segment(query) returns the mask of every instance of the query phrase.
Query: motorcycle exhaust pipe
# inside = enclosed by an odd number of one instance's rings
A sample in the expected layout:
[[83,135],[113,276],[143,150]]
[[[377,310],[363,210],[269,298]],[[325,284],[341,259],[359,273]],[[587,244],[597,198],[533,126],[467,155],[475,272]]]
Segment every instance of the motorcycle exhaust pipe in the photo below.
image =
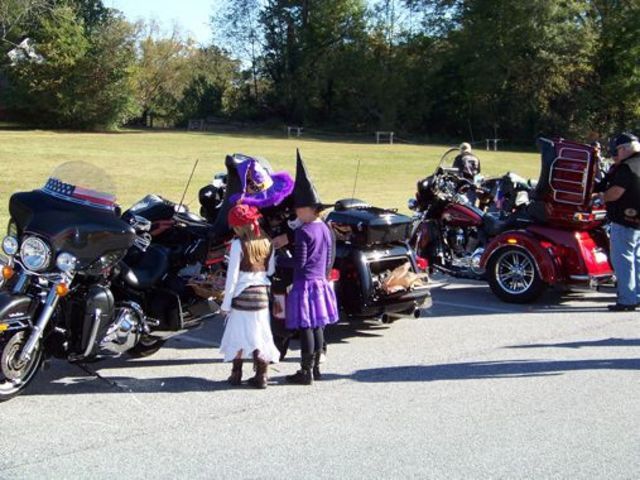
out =
[[402,315],[400,315],[389,313],[383,313],[380,319],[383,324],[388,324],[392,323],[402,317]]

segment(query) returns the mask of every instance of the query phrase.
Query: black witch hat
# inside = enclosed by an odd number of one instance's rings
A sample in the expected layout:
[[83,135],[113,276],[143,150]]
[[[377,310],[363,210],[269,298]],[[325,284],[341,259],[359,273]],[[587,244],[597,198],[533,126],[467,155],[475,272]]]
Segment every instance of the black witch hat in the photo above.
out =
[[321,201],[317,191],[312,181],[307,172],[306,167],[301,157],[299,150],[297,150],[297,156],[296,173],[293,198],[294,208],[307,207],[325,208]]

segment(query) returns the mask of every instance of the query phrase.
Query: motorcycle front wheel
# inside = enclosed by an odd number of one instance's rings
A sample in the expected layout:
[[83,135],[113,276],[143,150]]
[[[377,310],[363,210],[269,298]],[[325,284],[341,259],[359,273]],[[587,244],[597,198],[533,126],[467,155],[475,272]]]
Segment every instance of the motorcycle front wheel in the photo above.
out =
[[536,266],[535,261],[529,253],[519,248],[509,247],[500,250],[493,255],[488,264],[486,274],[490,287],[494,294],[504,302],[521,304],[533,302],[542,294],[545,284],[541,278]]
[[21,393],[30,383],[34,378],[42,363],[43,357],[42,347],[38,345],[29,360],[22,362],[19,359],[21,353],[28,338],[28,334],[23,331],[0,339],[0,402],[8,400]]

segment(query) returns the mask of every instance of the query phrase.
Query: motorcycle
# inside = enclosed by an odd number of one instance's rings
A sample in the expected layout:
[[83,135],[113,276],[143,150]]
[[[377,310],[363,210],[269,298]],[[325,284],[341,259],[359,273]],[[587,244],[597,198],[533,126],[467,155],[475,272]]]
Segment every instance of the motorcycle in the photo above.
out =
[[[360,200],[347,199],[337,202],[326,218],[327,223],[336,236],[336,257],[330,278],[335,289],[342,314],[347,319],[379,318],[389,323],[406,314],[418,316],[432,304],[428,286],[419,280],[422,270],[418,260],[406,241],[411,223],[411,219],[394,211],[373,207]],[[176,251],[179,258],[183,258],[186,251],[201,251],[195,247],[206,240],[208,254],[192,261],[190,271],[192,278],[187,283],[195,288],[199,295],[221,301],[226,271],[225,253],[232,234],[225,219],[234,199],[242,192],[242,182],[238,171],[241,163],[250,160],[245,155],[235,154],[225,159],[226,173],[216,174],[212,183],[201,188],[199,192],[201,217],[177,208],[175,204],[156,196],[148,196],[131,209],[133,213],[152,222],[151,234],[154,242]],[[263,228],[271,238],[280,240],[283,246],[277,250],[277,256],[293,256],[292,247],[296,218],[291,195],[276,205],[260,208]],[[284,328],[286,297],[288,289],[292,282],[292,271],[278,266],[272,281],[271,298],[272,331],[283,356],[291,333]],[[266,159],[256,159],[269,174],[272,170]],[[209,279],[198,288],[197,278]]]
[[[410,235],[410,244],[420,257],[425,259],[431,271],[438,270],[450,275],[473,279],[483,279],[485,270],[479,265],[484,249],[490,238],[498,234],[509,226],[518,223],[519,206],[513,200],[510,215],[504,215],[497,208],[498,191],[512,181],[508,175],[495,182],[488,188],[480,188],[473,182],[460,176],[457,168],[447,167],[447,158],[459,150],[452,148],[444,153],[433,174],[417,182],[415,199],[409,199],[408,206],[414,212],[412,229]],[[479,195],[480,201],[494,206],[484,211],[474,204]],[[486,195],[495,198],[489,202],[482,200]]]
[[525,208],[530,222],[521,228],[510,228],[493,238],[486,246],[480,260],[480,268],[486,268],[487,279],[494,294],[504,302],[527,303],[537,299],[547,285],[586,285],[593,287],[610,283],[613,278],[613,271],[608,258],[609,241],[604,227],[606,212],[604,205],[592,201],[595,179],[600,167],[600,160],[596,146],[577,143],[560,138],[552,139],[540,138],[541,156],[541,173],[530,204]]
[[180,263],[171,258],[169,249],[152,243],[150,221],[131,212],[121,217],[120,208],[115,202],[115,187],[103,170],[82,162],[69,162],[55,169],[43,188],[14,194],[9,201],[10,225],[1,247],[7,257],[1,269],[3,281],[0,290],[0,401],[8,400],[23,391],[32,381],[46,357],[55,357],[74,362],[92,361],[125,353],[135,356],[146,356],[155,353],[171,335],[200,322],[212,313],[206,300],[197,301],[176,284]]
[[[346,318],[381,318],[389,323],[403,314],[420,315],[422,309],[429,308],[431,299],[428,287],[416,281],[404,288],[395,287],[392,293],[388,285],[393,271],[403,266],[406,270],[405,278],[412,280],[422,272],[414,253],[406,242],[411,222],[410,218],[391,210],[376,208],[358,199],[344,199],[335,203],[333,209],[326,215],[326,222],[336,236],[336,257],[331,276],[341,310]],[[228,238],[229,231],[225,221],[229,199],[241,192],[237,164],[247,157],[239,156],[228,157],[225,163],[227,170],[225,184],[214,184],[203,187],[200,191],[200,198],[222,197],[221,203],[202,202],[202,211],[207,218],[216,218],[213,228],[218,239]],[[271,238],[286,238],[286,246],[277,250],[277,255],[293,256],[292,243],[296,217],[291,195],[276,206],[261,208],[264,229]],[[281,324],[284,320],[284,309],[287,288],[291,283],[291,272],[278,266],[273,284],[272,316]],[[268,172],[272,169],[264,159],[258,159]],[[225,189],[223,194],[218,190],[215,194],[211,194],[212,189]],[[221,173],[213,178],[224,178]]]

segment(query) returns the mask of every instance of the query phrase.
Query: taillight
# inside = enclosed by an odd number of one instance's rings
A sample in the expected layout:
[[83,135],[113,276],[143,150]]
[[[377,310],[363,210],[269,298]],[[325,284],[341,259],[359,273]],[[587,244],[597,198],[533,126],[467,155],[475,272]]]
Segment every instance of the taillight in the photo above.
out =
[[416,256],[416,263],[419,270],[426,271],[429,266],[429,263],[427,259],[422,257]]
[[338,269],[332,268],[329,275],[329,281],[336,282],[340,280],[340,272]]

